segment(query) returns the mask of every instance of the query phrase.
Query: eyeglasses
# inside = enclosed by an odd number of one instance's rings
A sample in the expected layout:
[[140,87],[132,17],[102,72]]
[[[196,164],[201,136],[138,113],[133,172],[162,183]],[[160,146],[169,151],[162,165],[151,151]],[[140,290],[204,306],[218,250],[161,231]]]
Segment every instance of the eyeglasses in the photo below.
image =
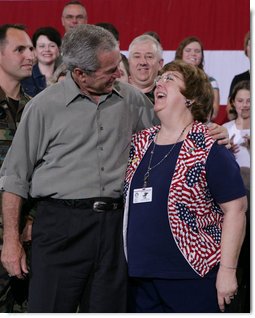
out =
[[85,20],[86,17],[82,15],[76,15],[78,16],[71,15],[67,15],[63,17],[65,19],[70,21],[71,20],[75,19],[76,20],[81,21]]
[[157,76],[155,80],[155,84],[156,84],[160,81],[162,80],[164,82],[168,82],[172,80],[174,80],[174,78],[176,78],[182,81],[183,81],[183,78],[182,78],[176,74],[174,73],[167,73],[169,74],[165,74]]

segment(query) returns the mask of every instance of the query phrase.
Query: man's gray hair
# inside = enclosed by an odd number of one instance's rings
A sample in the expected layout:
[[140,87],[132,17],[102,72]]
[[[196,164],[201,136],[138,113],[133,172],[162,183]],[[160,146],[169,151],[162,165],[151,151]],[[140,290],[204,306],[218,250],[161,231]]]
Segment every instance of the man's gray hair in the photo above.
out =
[[153,37],[147,34],[143,34],[139,36],[138,36],[132,40],[132,42],[130,44],[128,49],[129,53],[132,51],[132,48],[135,44],[149,41],[153,43],[156,47],[156,51],[159,57],[159,59],[162,59],[163,57],[163,49],[160,43]]
[[68,70],[73,71],[76,67],[82,69],[85,73],[89,74],[96,71],[100,66],[98,58],[98,53],[105,51],[110,52],[118,48],[118,43],[111,33],[105,29],[94,25],[86,24],[81,24],[66,33],[63,39],[61,48],[63,60]]

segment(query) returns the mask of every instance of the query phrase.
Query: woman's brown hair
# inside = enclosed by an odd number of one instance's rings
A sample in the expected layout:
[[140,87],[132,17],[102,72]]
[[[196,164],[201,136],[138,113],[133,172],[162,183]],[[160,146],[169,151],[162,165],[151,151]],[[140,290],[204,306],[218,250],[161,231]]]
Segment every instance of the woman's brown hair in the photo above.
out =
[[190,109],[194,119],[204,123],[208,121],[212,112],[213,108],[213,100],[214,96],[212,87],[208,77],[203,70],[193,65],[188,64],[181,60],[176,60],[166,64],[160,71],[159,74],[161,75],[165,73],[170,71],[174,71],[182,74],[184,80],[185,88],[181,92],[187,99],[192,101]]
[[193,42],[197,42],[200,44],[201,48],[202,57],[201,60],[200,64],[197,66],[202,69],[203,69],[204,59],[204,50],[203,45],[201,41],[198,37],[192,36],[190,36],[181,41],[176,51],[175,58],[177,60],[182,60],[183,58],[183,54],[184,48],[188,45]]

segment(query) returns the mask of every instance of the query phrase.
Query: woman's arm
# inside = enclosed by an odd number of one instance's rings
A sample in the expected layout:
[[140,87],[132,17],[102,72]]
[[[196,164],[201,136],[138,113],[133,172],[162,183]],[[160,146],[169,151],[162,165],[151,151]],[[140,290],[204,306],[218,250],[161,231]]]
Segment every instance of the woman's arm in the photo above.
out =
[[237,292],[238,285],[237,284],[236,271],[240,252],[243,241],[244,240],[246,220],[245,213],[247,209],[247,199],[245,196],[238,199],[228,202],[220,204],[220,206],[224,213],[224,219],[222,227],[221,248],[221,258],[219,270],[217,276],[216,286],[217,290],[218,302],[221,311],[224,311],[225,307],[225,303],[229,304]]

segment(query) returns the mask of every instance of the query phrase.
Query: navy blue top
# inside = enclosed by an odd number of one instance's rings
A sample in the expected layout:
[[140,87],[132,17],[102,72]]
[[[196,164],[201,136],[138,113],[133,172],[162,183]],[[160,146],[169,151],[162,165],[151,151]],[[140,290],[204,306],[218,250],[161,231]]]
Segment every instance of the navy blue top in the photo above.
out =
[[31,76],[22,80],[21,83],[22,87],[27,94],[32,97],[36,96],[36,95],[42,91],[47,87],[46,78],[40,71],[38,64],[35,64],[33,67]]
[[[170,229],[167,212],[167,204],[169,189],[175,168],[178,155],[183,142],[178,142],[168,158],[163,161],[160,165],[151,170],[149,178],[149,182],[147,186],[153,188],[153,198],[152,202],[140,203],[133,204],[133,191],[138,188],[142,188],[144,175],[147,170],[153,143],[150,146],[134,175],[130,189],[130,193],[129,216],[127,238],[128,268],[129,276],[136,277],[146,277],[174,279],[195,278],[201,278],[192,268],[185,259],[175,242]],[[240,169],[231,152],[224,147],[215,143],[212,148],[208,157],[206,165],[206,175],[209,188],[216,202],[221,203],[230,201],[246,195],[246,192],[240,174]],[[159,162],[173,145],[156,145],[155,148],[151,166]],[[217,271],[217,266],[206,275],[215,275]]]

